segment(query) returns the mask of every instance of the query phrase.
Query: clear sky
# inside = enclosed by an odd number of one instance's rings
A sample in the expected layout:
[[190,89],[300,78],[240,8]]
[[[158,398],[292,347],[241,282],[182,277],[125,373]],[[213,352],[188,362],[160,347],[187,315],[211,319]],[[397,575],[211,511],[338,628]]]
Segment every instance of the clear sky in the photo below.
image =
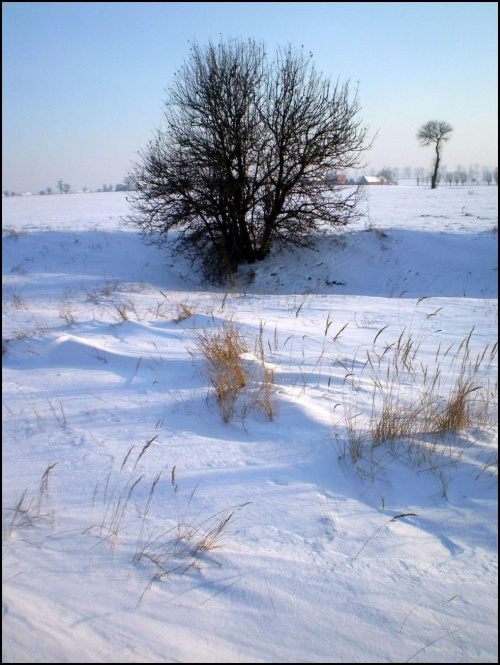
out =
[[359,82],[362,121],[378,136],[366,158],[369,168],[388,166],[430,166],[432,148],[420,148],[415,137],[418,126],[431,119],[445,120],[455,127],[451,141],[445,146],[443,162],[451,171],[459,165],[497,166],[498,160],[498,4],[494,2],[131,2],[3,2],[3,152],[2,189],[38,192],[62,179],[76,190],[85,186],[92,189],[122,181],[139,149],[144,148],[161,121],[165,90],[188,54],[190,40],[201,44],[229,37],[253,38],[264,41],[270,50],[287,43],[312,51],[316,68],[335,80]]

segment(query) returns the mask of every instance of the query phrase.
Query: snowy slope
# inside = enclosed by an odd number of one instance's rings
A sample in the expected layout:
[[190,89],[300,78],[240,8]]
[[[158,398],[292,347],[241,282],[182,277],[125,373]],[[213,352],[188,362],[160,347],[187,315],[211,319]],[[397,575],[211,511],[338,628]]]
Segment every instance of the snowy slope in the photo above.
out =
[[[146,245],[122,220],[128,211],[125,193],[13,198],[3,199],[3,556],[3,662],[497,662],[497,437],[495,409],[497,301],[497,188],[493,187],[427,189],[401,186],[372,188],[368,193],[367,216],[356,226],[336,234],[319,234],[313,249],[274,255],[258,265],[244,266],[228,288],[207,287],[182,258]],[[383,410],[383,395],[393,398],[401,413],[436,370],[439,399],[452,390],[457,374],[473,365],[475,424],[439,434],[426,431],[373,445],[373,423]],[[227,423],[223,421],[199,346],[200,336],[219,331],[229,325],[247,344],[241,360],[249,378]],[[263,393],[262,377],[275,377]],[[265,396],[273,418],[261,407]]]

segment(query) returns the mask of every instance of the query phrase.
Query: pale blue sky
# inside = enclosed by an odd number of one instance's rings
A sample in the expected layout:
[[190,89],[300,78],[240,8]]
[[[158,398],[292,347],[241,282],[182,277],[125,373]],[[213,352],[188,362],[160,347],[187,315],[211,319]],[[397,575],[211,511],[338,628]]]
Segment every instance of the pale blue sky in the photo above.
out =
[[3,162],[2,189],[40,191],[62,179],[77,189],[121,182],[138,150],[144,147],[161,120],[165,90],[189,51],[189,40],[203,44],[221,37],[251,37],[265,42],[269,51],[288,42],[312,52],[317,68],[333,79],[359,81],[362,121],[379,134],[366,159],[371,169],[389,166],[429,166],[432,149],[419,147],[415,137],[418,126],[431,119],[445,120],[456,128],[445,149],[443,163],[453,170],[459,164],[498,165],[498,3],[485,2],[279,2],[234,3],[200,2],[138,3],[3,2]]

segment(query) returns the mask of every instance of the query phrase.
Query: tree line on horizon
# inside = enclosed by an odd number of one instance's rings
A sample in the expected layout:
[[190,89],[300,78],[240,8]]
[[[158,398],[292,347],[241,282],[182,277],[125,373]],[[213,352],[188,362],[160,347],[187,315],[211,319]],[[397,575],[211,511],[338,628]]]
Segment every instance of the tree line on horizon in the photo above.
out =
[[[468,185],[478,185],[483,184],[490,185],[494,182],[498,186],[498,168],[482,167],[477,163],[466,168],[460,165],[450,171],[447,166],[440,166],[437,178],[437,184],[445,183],[449,185],[461,186]],[[384,178],[388,184],[397,184],[401,180],[414,180],[417,185],[426,185],[430,183],[432,178],[432,171],[423,167],[395,167],[385,166],[381,169],[376,169],[372,168],[367,170],[366,175]],[[352,184],[358,181],[359,175],[348,174],[346,180],[346,184]]]
[[[78,192],[89,193],[112,192],[117,191],[133,191],[134,185],[130,178],[126,177],[122,182],[115,185],[107,185],[105,184],[100,188],[92,190],[87,187],[86,186],[77,191],[73,190],[70,184],[66,183],[62,180],[59,180],[57,184],[57,193],[51,186],[39,191],[37,195],[46,195],[76,193]],[[3,190],[3,196],[7,197],[12,196],[21,196],[23,193],[8,190]]]
[[[437,184],[445,183],[449,185],[460,186],[485,184],[490,186],[493,182],[498,186],[498,168],[482,167],[477,163],[465,168],[459,165],[453,170],[448,170],[447,166],[441,166],[437,178]],[[395,185],[401,180],[415,180],[417,185],[426,185],[430,183],[432,176],[431,170],[420,167],[393,167],[385,166],[381,169],[372,168],[366,171],[366,175],[381,177],[389,184]],[[126,176],[122,182],[115,185],[104,185],[95,191],[85,187],[78,191],[85,193],[97,193],[118,191],[122,192],[135,191],[135,186],[130,177]],[[359,181],[359,175],[354,175],[350,172],[346,175],[345,184],[352,185]],[[63,186],[60,190],[58,184],[59,194],[75,193],[71,186],[61,180]],[[58,193],[52,187],[48,187],[44,190],[40,190],[37,195],[52,195]],[[19,196],[23,193],[5,189],[2,193],[4,197]]]

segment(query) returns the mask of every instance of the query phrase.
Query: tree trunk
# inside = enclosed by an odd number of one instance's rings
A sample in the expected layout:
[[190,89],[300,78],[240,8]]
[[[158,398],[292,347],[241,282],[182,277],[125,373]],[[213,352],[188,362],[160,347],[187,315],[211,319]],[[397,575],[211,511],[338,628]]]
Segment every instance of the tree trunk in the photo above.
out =
[[439,142],[436,145],[436,160],[435,164],[434,171],[431,182],[431,189],[435,189],[437,186],[437,178],[439,165],[440,161]]

